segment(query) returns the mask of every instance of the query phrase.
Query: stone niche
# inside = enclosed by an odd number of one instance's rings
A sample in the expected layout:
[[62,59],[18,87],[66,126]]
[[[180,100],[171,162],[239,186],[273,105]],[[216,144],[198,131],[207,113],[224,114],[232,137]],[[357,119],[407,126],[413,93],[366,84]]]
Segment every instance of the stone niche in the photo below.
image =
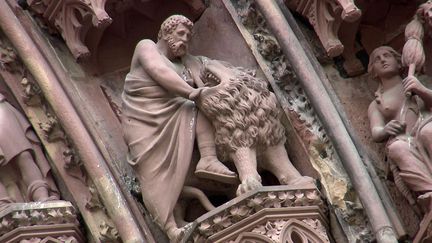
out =
[[[44,53],[56,52],[48,62],[53,63],[61,77],[58,81],[64,88],[105,159],[124,192],[135,197],[129,202],[131,207],[137,209],[133,213],[146,215],[147,223],[139,219],[141,225],[149,224],[155,242],[167,242],[166,237],[153,226],[144,207],[140,203],[139,186],[134,179],[135,175],[125,161],[126,148],[123,140],[119,120],[121,102],[120,95],[136,41],[145,38],[156,39],[157,31],[163,19],[174,12],[183,14],[197,21],[190,53],[230,62],[234,65],[258,70],[258,75],[272,77],[270,85],[277,95],[285,112],[284,123],[288,136],[287,148],[290,158],[302,174],[321,179],[323,187],[319,190],[313,185],[299,187],[285,186],[267,186],[235,198],[231,195],[216,202],[221,206],[199,217],[200,208],[196,207],[191,214],[191,223],[184,241],[189,242],[329,242],[332,237],[328,232],[331,227],[326,204],[341,208],[345,207],[345,201],[352,193],[349,189],[349,182],[339,166],[330,166],[338,163],[330,144],[306,97],[299,84],[286,74],[289,68],[282,56],[280,48],[262,26],[254,26],[257,32],[251,33],[258,44],[245,37],[235,21],[240,13],[230,13],[223,1],[209,1],[206,11],[188,8],[189,1],[102,1],[89,1],[100,4],[92,10],[83,9],[52,12],[55,7],[68,1],[29,1],[31,10],[53,31],[58,31],[66,41],[46,35],[49,48],[43,48]],[[98,192],[82,179],[88,197],[83,198],[82,188],[70,189],[88,228],[98,235],[100,219],[93,216],[96,211],[101,214],[112,211],[103,208],[105,198],[96,200]],[[10,215],[22,215],[25,226],[31,225],[38,213],[47,215],[60,213],[69,215],[69,211],[61,210],[53,212],[22,209],[18,207]],[[68,28],[71,15],[82,21],[76,29]],[[41,242],[62,240],[40,236]],[[79,241],[83,239],[79,234],[69,233]],[[67,173],[57,174],[58,178],[68,178]],[[259,62],[266,62],[267,68],[260,68]],[[100,14],[101,6],[109,17]],[[110,241],[119,241],[118,233]],[[91,18],[102,20],[92,23]],[[62,224],[72,223],[65,219]],[[85,1],[75,0],[76,4]]]

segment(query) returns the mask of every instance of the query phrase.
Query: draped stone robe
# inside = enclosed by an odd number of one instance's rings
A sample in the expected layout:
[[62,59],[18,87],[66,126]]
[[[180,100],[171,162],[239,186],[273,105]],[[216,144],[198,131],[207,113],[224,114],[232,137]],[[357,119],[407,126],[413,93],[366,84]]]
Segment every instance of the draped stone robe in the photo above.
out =
[[[43,178],[48,184],[49,195],[59,198],[59,193],[51,174],[51,168],[42,150],[40,141],[32,129],[30,124],[24,116],[15,108],[7,102],[4,96],[0,93],[0,167],[7,166],[16,156],[25,151],[28,151],[32,156],[36,164],[40,170]],[[29,201],[32,193],[28,192],[27,198]]]
[[[137,173],[139,178],[144,203],[156,222],[164,227],[174,208],[184,184],[186,176],[191,160],[195,136],[196,110],[193,102],[170,93],[147,75],[137,76],[129,73],[126,77],[122,97],[123,105],[122,122],[124,137],[129,149],[127,157],[128,163],[132,165]],[[178,74],[184,77],[184,72]]]

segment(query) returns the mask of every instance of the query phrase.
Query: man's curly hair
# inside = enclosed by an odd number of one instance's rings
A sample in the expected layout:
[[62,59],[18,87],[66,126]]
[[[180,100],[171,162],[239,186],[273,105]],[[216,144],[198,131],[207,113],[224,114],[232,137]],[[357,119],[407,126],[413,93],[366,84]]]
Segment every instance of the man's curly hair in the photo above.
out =
[[169,17],[162,23],[160,30],[158,34],[158,40],[159,40],[164,36],[168,34],[170,34],[176,29],[179,24],[183,24],[185,26],[190,30],[192,30],[193,24],[191,20],[190,20],[186,17],[182,15],[173,15]]

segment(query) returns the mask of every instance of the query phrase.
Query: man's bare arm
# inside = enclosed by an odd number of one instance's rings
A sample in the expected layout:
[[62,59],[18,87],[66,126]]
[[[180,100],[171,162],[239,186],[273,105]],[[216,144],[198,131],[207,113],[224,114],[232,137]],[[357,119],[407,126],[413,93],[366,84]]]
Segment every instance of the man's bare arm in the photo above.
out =
[[170,67],[166,64],[158,50],[156,44],[149,40],[143,40],[137,45],[138,50],[136,52],[138,56],[138,60],[141,65],[149,76],[151,76],[154,80],[171,93],[179,95],[188,99],[194,88],[189,85]]

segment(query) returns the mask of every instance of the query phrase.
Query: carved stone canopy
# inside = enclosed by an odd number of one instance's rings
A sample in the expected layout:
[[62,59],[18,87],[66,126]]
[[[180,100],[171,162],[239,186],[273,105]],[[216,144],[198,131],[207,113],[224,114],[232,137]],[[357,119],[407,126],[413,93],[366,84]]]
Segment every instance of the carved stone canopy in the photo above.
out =
[[192,224],[189,235],[186,236],[183,242],[227,242],[231,243],[250,242],[294,242],[298,243],[303,242],[330,242],[327,233],[327,221],[325,215],[325,207],[318,191],[313,185],[300,187],[286,186],[270,186],[246,193],[232,200],[200,217]]
[[13,203],[0,207],[0,242],[9,243],[15,242],[26,243],[53,242],[62,242],[77,243],[84,242],[84,238],[79,228],[79,224],[75,210],[70,202],[62,201],[55,202],[35,203]]

